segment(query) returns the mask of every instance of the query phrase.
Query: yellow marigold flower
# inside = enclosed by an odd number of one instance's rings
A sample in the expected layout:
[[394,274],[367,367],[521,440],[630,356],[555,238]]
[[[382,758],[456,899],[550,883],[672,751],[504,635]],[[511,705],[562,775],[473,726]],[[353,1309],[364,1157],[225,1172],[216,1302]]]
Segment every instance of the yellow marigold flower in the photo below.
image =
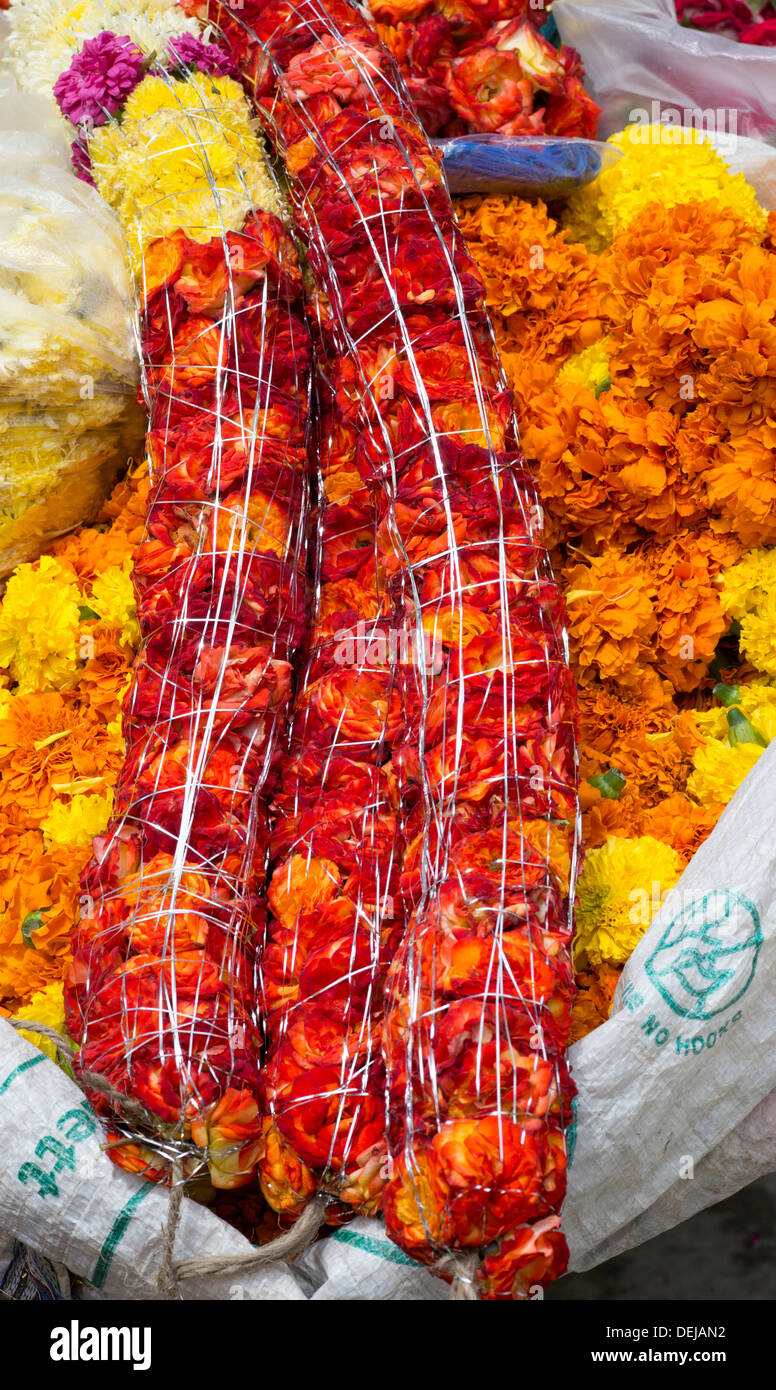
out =
[[586,187],[573,194],[569,201],[563,223],[573,239],[581,241],[592,251],[600,251],[610,243],[618,227],[628,224],[647,204],[657,202],[664,208],[684,203],[713,199],[741,214],[746,221],[761,230],[765,229],[768,215],[759,205],[754,191],[742,174],[731,174],[722,158],[699,131],[674,126],[634,124],[611,136],[608,141],[623,151],[623,158]]
[[50,556],[43,556],[37,564],[21,564],[9,579],[0,610],[0,664],[18,684],[20,693],[66,688],[76,682],[78,667],[76,638],[79,622],[80,594],[71,574]]
[[653,916],[682,873],[683,860],[674,849],[650,836],[631,838],[612,836],[604,845],[587,852],[578,885],[577,931],[575,946],[578,958],[594,966],[623,964],[631,955]]
[[140,629],[137,615],[135,595],[132,580],[132,560],[127,558],[123,566],[112,565],[95,578],[92,584],[89,605],[96,611],[103,622],[120,630],[123,643],[134,648],[140,644]]
[[776,548],[749,550],[738,563],[719,576],[724,604],[729,615],[740,622],[740,647],[747,659],[758,669],[776,679]]
[[762,548],[747,551],[736,564],[725,570],[719,578],[727,610],[730,616],[740,620],[745,614],[760,605],[776,587],[776,548],[766,549]]
[[67,800],[58,798],[53,801],[46,817],[42,823],[42,829],[47,838],[56,844],[79,846],[87,845],[108,826],[113,806],[113,793],[109,790],[105,795],[80,793]]
[[771,676],[776,678],[776,592],[769,595],[763,604],[755,611],[741,619],[741,629],[739,643],[742,651],[753,666]]
[[743,714],[769,744],[776,736],[776,687],[765,683],[754,682],[749,685],[741,688],[741,698],[737,703]]
[[[53,982],[32,996],[29,1003],[16,1010],[16,1016],[23,1019],[29,1019],[41,1024],[47,1025],[61,1034],[65,1035],[65,1014],[63,998],[63,983]],[[55,1044],[34,1031],[29,1032],[25,1030],[20,1034],[52,1059],[56,1061],[57,1053]]]
[[610,364],[610,349],[609,340],[604,338],[570,357],[561,368],[558,377],[559,381],[568,381],[575,385],[585,387],[597,395],[609,384]]
[[[765,682],[754,681],[737,687],[738,693],[733,703],[768,744],[776,737],[776,687]],[[696,725],[705,738],[714,738],[728,745],[729,727],[725,707],[717,703],[712,709],[701,711],[695,711],[693,715]]]
[[709,738],[693,757],[694,769],[688,780],[687,789],[701,803],[716,802],[724,804],[730,801],[740,785],[759,759],[765,749],[757,743],[740,743],[733,746],[716,738]]

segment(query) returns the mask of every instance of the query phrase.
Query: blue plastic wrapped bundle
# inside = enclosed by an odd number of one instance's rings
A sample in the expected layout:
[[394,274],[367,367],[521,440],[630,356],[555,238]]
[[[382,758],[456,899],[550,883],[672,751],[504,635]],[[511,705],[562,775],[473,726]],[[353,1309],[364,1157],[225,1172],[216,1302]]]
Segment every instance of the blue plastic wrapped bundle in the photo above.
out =
[[575,190],[589,183],[621,157],[620,151],[606,143],[576,138],[507,136],[497,133],[476,133],[437,142],[443,157],[445,171],[451,192],[455,194],[484,193],[507,193],[530,199],[554,200],[566,198]]

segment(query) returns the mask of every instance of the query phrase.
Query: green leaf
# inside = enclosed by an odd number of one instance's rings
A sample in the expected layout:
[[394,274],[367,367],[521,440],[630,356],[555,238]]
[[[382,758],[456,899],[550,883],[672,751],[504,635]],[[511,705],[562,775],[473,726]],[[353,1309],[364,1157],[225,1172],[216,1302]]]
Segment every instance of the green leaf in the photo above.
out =
[[728,739],[731,747],[740,744],[751,743],[764,747],[768,744],[763,737],[752,725],[738,708],[732,708],[727,711],[727,720],[729,727]]
[[594,393],[597,400],[600,396],[600,395],[610,390],[611,386],[611,379],[608,377],[595,388]]
[[626,777],[616,768],[610,768],[604,773],[596,775],[588,779],[591,786],[595,787],[600,792],[602,797],[608,799],[618,800],[626,786]]
[[39,910],[35,910],[27,914],[22,925],[21,931],[23,940],[28,947],[35,949],[35,944],[32,938],[32,933],[42,928],[44,924],[43,919],[43,913],[51,909],[43,909]]
[[99,620],[100,614],[87,605],[81,605],[79,608],[79,621]]
[[735,705],[740,700],[741,696],[740,688],[736,685],[728,685],[720,681],[713,688],[713,694],[715,698],[719,700],[722,705],[728,707]]

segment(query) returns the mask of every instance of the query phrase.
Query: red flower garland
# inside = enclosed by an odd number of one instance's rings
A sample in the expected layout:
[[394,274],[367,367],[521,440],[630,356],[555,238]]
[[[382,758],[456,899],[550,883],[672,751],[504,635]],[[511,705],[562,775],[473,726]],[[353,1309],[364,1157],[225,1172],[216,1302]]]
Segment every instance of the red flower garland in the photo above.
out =
[[263,1147],[256,944],[264,933],[268,798],[277,764],[277,744],[291,696],[293,657],[304,632],[310,340],[298,306],[302,285],[294,246],[277,216],[256,210],[241,228],[201,244],[179,231],[150,245],[144,257],[143,362],[149,418],[148,452],[156,487],[134,572],[143,643],[123,714],[127,756],[116,794],[117,817],[99,842],[84,881],[86,911],[74,938],[74,962],[65,988],[68,1031],[82,1045],[76,1066],[89,1085],[95,1072],[130,1102],[91,1089],[93,1102],[129,1139],[110,1150],[117,1163],[155,1178],[167,1173],[167,1159],[182,1155],[188,1173],[206,1157],[215,1187],[236,1187],[251,1180]]
[[584,88],[582,63],[576,50],[563,44],[556,48],[538,31],[547,21],[546,11],[530,7],[527,0],[484,0],[480,5],[459,0],[378,0],[371,0],[370,10],[378,23],[378,34],[397,60],[424,128],[430,134],[454,135],[468,131],[524,135],[566,135],[595,138],[599,110]]
[[[562,1271],[565,1246],[556,1217],[565,1185],[564,1129],[572,1090],[563,1059],[572,995],[567,901],[570,851],[575,847],[573,693],[565,659],[561,600],[538,539],[536,494],[524,470],[485,310],[482,282],[461,241],[444,183],[390,59],[359,15],[344,2],[246,0],[238,14],[215,3],[207,7],[260,101],[292,179],[292,196],[320,297],[320,329],[338,415],[359,434],[352,458],[377,510],[377,548],[396,631],[411,636],[408,658],[398,660],[404,716],[392,717],[393,686],[365,685],[349,735],[361,749],[374,747],[378,727],[392,743],[406,851],[401,884],[408,925],[387,982],[384,1050],[388,1069],[391,1170],[383,1205],[390,1234],[416,1257],[433,1262],[446,1252],[488,1248],[479,1283],[486,1297],[519,1296]],[[305,999],[298,993],[286,1074],[297,1159],[304,1158],[309,1137],[324,1128],[330,1151],[351,1122],[342,1109],[342,1058],[352,1063],[363,1093],[364,1059],[348,1027],[354,985],[328,1016],[329,1036],[316,1022],[314,1053],[324,1066],[310,1065],[306,1025],[318,1010],[318,980]],[[314,912],[303,922],[290,887],[279,907],[286,951],[351,930],[351,983],[358,944],[340,886],[320,898],[338,903],[343,920],[319,931]],[[323,667],[320,705],[309,699],[313,729],[328,717],[329,668]],[[367,975],[371,986],[379,953],[371,919]],[[327,821],[314,827],[319,853],[335,829]],[[352,544],[337,542],[331,555],[354,563]],[[369,536],[367,518],[351,516],[353,532]],[[300,766],[292,786],[300,795],[305,779]],[[368,1032],[372,1013],[358,1014]]]

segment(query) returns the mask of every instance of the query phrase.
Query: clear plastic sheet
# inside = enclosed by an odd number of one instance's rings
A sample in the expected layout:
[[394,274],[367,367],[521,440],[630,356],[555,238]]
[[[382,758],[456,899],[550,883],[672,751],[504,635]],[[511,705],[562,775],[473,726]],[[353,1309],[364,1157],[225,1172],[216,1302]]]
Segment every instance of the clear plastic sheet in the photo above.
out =
[[[523,1297],[563,1269],[565,1245],[558,1229],[566,1162],[564,1133],[573,1089],[563,1058],[573,987],[569,948],[577,838],[574,714],[561,600],[541,544],[541,509],[523,460],[476,270],[462,243],[443,177],[391,60],[357,12],[341,1],[263,4],[247,0],[239,11],[212,3],[200,14],[218,25],[255,94],[275,148],[285,159],[317,297],[319,347],[333,410],[324,425],[323,472],[335,457],[338,496],[371,498],[349,516],[321,513],[316,642],[274,808],[270,921],[261,975],[272,1023],[265,1077],[274,1130],[262,1164],[265,1191],[280,1209],[299,1210],[319,1184],[348,1209],[382,1204],[389,1232],[408,1252],[489,1297]],[[329,574],[342,557],[358,587],[349,613],[328,606]],[[372,1111],[386,1066],[384,1116]]]
[[761,138],[776,144],[776,53],[771,49],[742,44],[722,36],[688,29],[677,22],[673,0],[556,0],[552,11],[563,40],[579,50],[587,75],[587,85],[602,111],[599,133],[604,138],[639,119],[645,124],[662,120],[709,130],[725,141],[734,153],[737,136]]
[[0,576],[7,575],[18,563],[35,558],[52,538],[95,516],[128,457],[142,441],[142,416],[136,406],[137,360],[130,322],[131,296],[120,226],[99,197],[70,173],[67,146],[49,102],[12,92],[0,98],[0,317],[3,327],[0,355]]

